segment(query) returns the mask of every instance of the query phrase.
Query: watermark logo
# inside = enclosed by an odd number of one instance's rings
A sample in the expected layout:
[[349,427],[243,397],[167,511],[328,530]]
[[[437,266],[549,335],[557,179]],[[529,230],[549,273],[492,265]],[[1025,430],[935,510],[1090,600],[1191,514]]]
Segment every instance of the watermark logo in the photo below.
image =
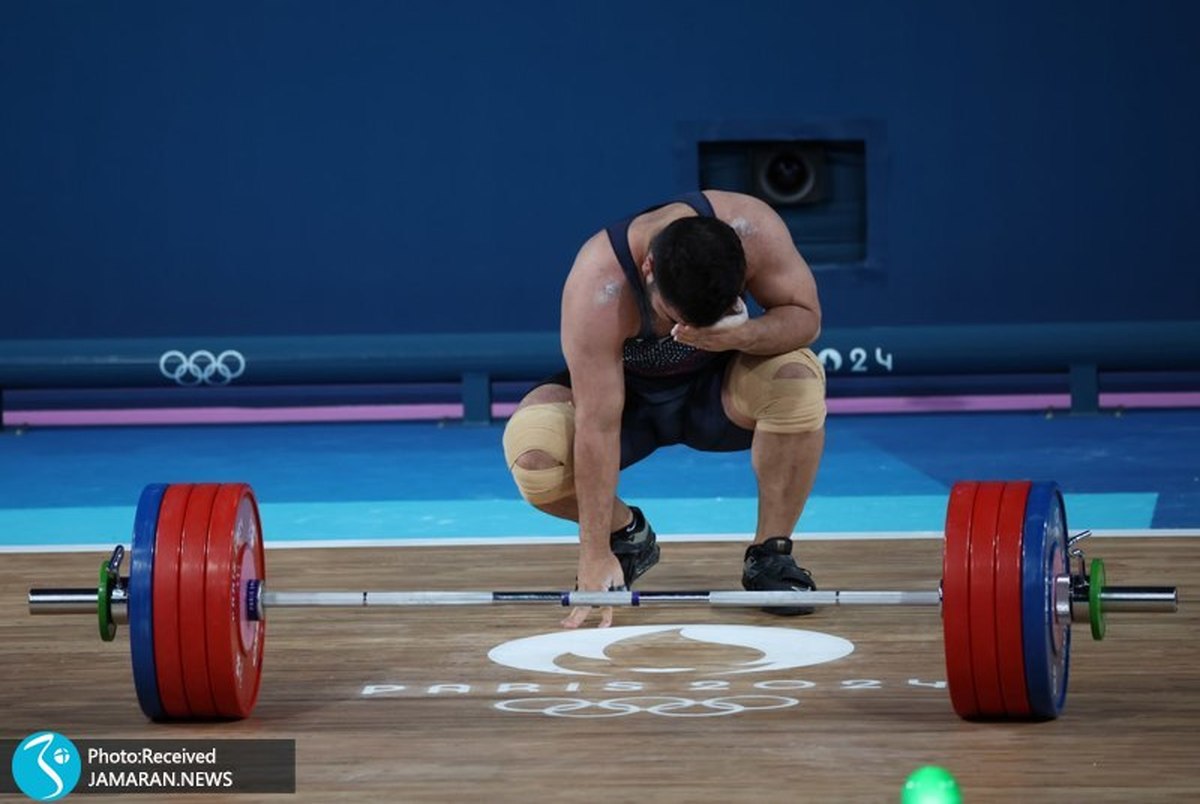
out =
[[78,783],[82,767],[80,755],[75,745],[63,735],[49,731],[30,734],[15,749],[11,765],[14,780],[22,792],[31,799],[42,801],[51,801],[59,799],[70,793]]
[[492,649],[488,655],[491,661],[514,669],[568,675],[607,675],[599,668],[614,661],[609,654],[623,642],[635,648],[639,641],[659,635],[674,635],[680,646],[703,644],[716,647],[739,657],[698,667],[693,663],[625,663],[621,672],[642,674],[701,673],[708,676],[774,672],[835,661],[851,653],[855,645],[842,638],[818,632],[788,628],[720,625],[655,625],[557,631],[506,642]]

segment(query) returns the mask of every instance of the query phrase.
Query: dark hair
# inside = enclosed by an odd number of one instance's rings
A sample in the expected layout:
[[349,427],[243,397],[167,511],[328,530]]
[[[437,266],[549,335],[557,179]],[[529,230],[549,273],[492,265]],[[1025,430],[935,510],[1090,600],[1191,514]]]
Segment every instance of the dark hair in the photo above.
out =
[[715,218],[705,217],[686,217],[674,221],[653,237],[650,243],[654,279],[665,301],[675,308],[686,323],[696,326],[708,326],[716,322],[728,311],[742,291],[745,279],[745,257],[741,241],[731,226]]

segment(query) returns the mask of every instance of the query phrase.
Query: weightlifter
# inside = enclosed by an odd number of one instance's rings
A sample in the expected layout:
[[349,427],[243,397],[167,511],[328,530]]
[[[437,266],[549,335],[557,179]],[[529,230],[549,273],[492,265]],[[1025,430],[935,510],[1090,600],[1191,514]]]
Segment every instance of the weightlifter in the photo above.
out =
[[[791,536],[813,486],[824,444],[825,373],[809,346],[819,335],[821,319],[816,281],[782,220],[769,205],[751,196],[729,192],[691,193],[618,222],[591,237],[580,250],[563,288],[561,338],[567,368],[527,393],[504,430],[504,455],[522,496],[541,511],[579,523],[580,547],[576,583],[581,591],[628,587],[660,559],[655,534],[642,511],[616,497],[619,471],[666,445],[681,443],[702,451],[749,450],[759,492],[754,542],[745,549],[741,582],[747,590],[816,589],[812,576],[793,560]],[[561,625],[575,629],[589,620],[590,607],[575,607]],[[761,316],[748,317],[744,298],[747,293],[765,310]],[[775,614],[807,614],[811,608],[767,609]],[[611,625],[612,608],[601,609],[599,627]]]

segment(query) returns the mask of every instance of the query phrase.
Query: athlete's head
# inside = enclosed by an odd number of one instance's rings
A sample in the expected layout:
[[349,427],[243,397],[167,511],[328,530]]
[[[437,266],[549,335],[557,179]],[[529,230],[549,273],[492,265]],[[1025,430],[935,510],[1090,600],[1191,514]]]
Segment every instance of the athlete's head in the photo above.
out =
[[677,313],[682,322],[699,327],[712,325],[730,311],[742,291],[745,280],[745,257],[741,241],[734,229],[716,218],[698,216],[681,218],[673,222],[652,238],[650,246],[654,284],[665,302]]

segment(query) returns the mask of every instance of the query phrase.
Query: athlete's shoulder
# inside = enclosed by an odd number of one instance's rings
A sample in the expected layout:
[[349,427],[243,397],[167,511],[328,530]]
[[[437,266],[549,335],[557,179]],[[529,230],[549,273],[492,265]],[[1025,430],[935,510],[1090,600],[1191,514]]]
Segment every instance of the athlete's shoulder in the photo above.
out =
[[602,230],[592,236],[582,244],[576,255],[568,277],[568,287],[591,286],[597,283],[606,283],[619,280],[623,281],[623,272],[606,232]]

